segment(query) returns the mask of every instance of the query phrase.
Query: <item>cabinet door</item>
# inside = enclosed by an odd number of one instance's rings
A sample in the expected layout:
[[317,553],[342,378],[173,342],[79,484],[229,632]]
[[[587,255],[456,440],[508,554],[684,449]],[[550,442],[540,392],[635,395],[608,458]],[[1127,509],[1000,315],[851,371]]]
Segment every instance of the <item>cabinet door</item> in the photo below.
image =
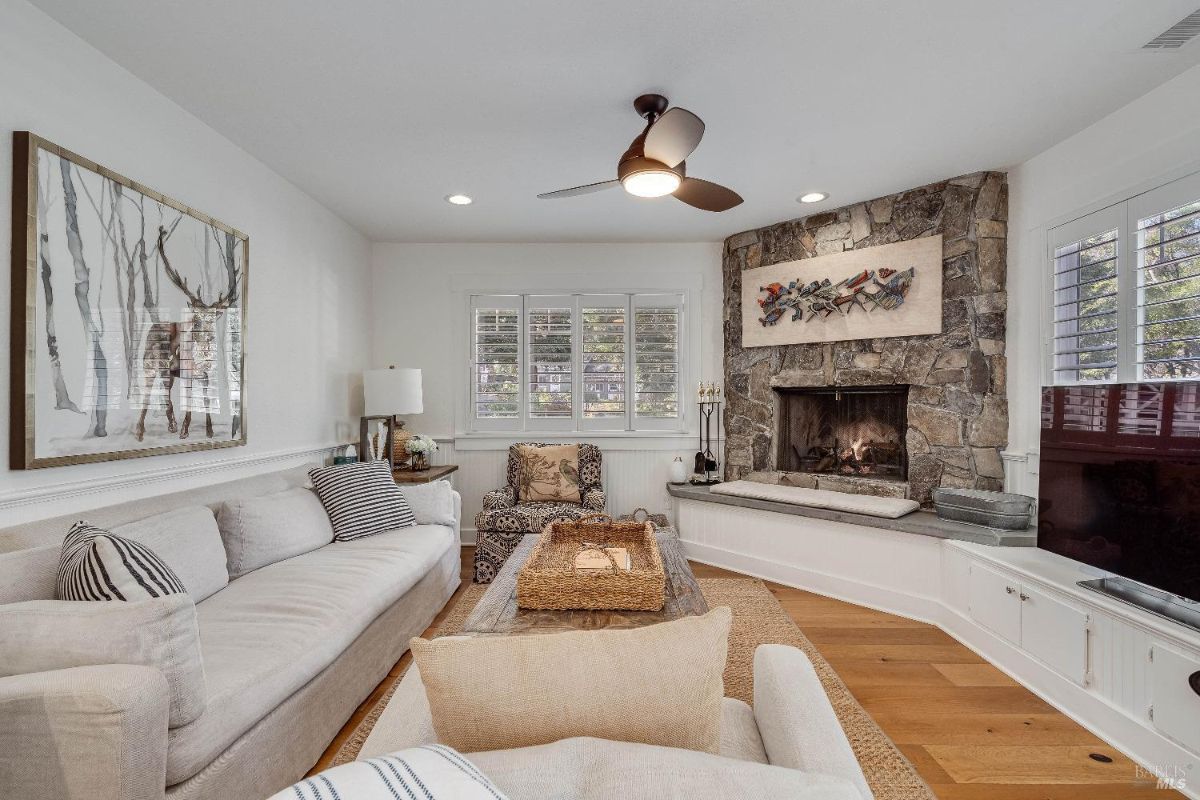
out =
[[969,610],[970,616],[978,623],[1015,644],[1019,644],[1021,633],[1020,587],[1018,582],[1000,572],[973,562],[970,567]]
[[1085,612],[1059,599],[1034,588],[1022,586],[1020,595],[1022,616],[1021,629],[1021,645],[1024,650],[1056,671],[1081,685],[1086,685],[1088,668],[1088,635],[1089,617]]
[[1156,643],[1152,648],[1152,660],[1150,665],[1153,724],[1155,728],[1181,744],[1194,753],[1200,753],[1200,658],[1185,655]]

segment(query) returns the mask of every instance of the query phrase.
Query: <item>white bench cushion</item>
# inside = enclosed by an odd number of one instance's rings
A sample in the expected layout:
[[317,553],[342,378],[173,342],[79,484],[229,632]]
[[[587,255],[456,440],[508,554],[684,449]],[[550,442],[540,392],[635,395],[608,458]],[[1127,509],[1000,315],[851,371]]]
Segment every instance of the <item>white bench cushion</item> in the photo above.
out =
[[772,501],[823,509],[855,513],[885,518],[898,518],[919,509],[921,505],[912,499],[889,498],[832,491],[762,483],[748,480],[739,480],[717,484],[710,489],[711,493]]

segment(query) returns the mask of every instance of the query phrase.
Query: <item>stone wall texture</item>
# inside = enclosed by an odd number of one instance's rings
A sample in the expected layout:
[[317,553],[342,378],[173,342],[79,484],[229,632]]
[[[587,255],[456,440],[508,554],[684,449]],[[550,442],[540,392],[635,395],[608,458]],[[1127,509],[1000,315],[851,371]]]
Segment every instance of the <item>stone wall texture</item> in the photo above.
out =
[[[933,487],[946,486],[1000,490],[1004,484],[1000,452],[1008,442],[1005,343],[1006,309],[1007,185],[1004,173],[980,172],[917,188],[901,193],[731,236],[725,242],[723,260],[724,297],[725,479],[752,477],[812,486],[888,494],[903,492],[904,486],[884,486],[874,481],[775,472],[775,387],[844,386],[910,383],[907,442],[909,454],[908,496],[928,505]],[[762,266],[939,234],[943,235],[943,332],[939,335],[743,348],[741,309],[742,272]]]

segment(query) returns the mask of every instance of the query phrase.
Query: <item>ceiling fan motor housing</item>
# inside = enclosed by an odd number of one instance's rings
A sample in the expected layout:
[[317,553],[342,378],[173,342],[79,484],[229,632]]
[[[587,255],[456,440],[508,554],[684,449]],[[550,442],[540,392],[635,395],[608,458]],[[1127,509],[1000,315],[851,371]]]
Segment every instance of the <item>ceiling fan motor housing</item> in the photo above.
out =
[[646,129],[634,139],[630,146],[621,157],[618,164],[618,180],[623,181],[627,176],[641,172],[658,172],[665,171],[674,173],[682,180],[685,176],[685,161],[673,168],[658,160],[647,158],[644,154],[644,144],[646,133],[649,129],[649,124]]

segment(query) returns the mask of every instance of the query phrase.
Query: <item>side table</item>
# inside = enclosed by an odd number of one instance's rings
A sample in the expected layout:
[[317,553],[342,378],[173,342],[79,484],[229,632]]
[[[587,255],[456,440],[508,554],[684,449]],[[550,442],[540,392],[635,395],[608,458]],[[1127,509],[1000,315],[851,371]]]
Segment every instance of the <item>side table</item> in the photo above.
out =
[[445,478],[459,469],[457,465],[437,465],[424,470],[398,469],[393,471],[393,480],[399,484],[419,484],[428,483]]

